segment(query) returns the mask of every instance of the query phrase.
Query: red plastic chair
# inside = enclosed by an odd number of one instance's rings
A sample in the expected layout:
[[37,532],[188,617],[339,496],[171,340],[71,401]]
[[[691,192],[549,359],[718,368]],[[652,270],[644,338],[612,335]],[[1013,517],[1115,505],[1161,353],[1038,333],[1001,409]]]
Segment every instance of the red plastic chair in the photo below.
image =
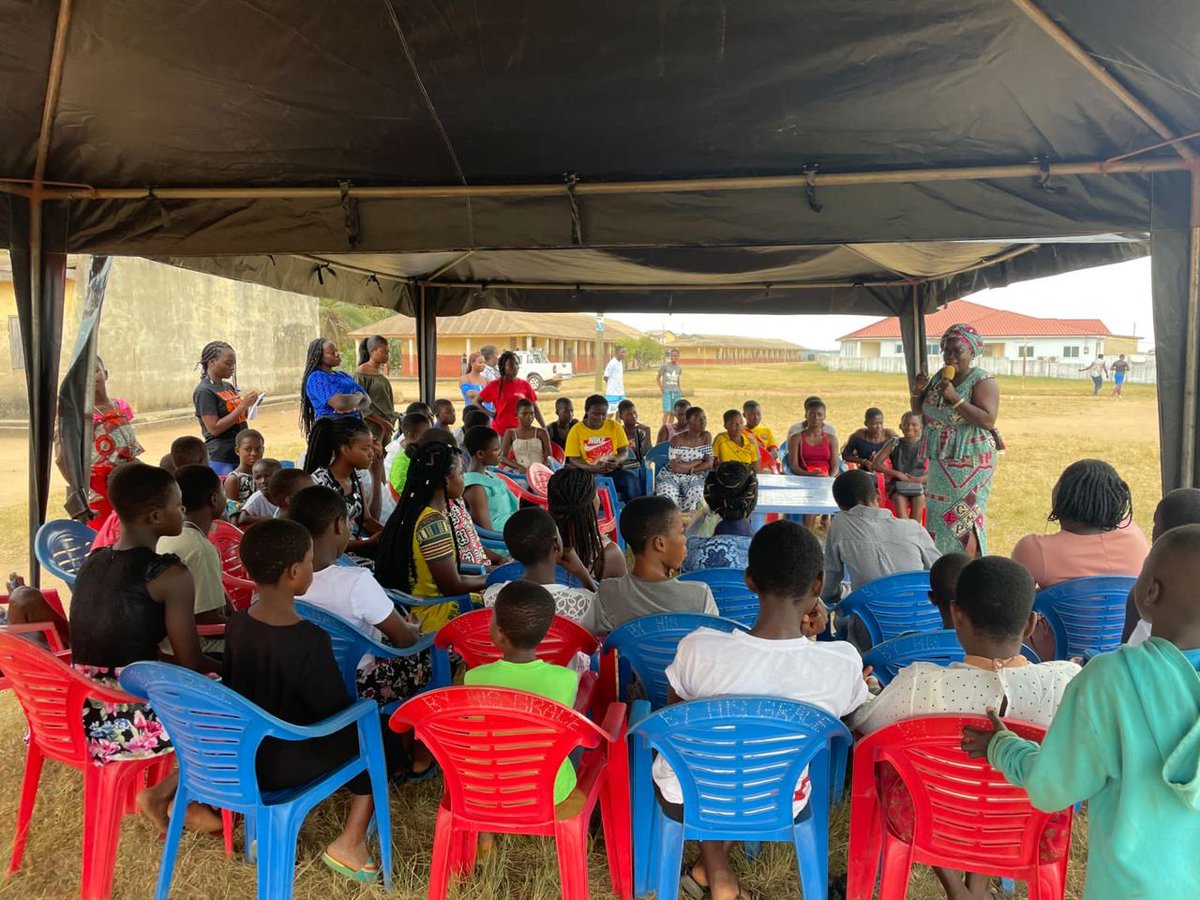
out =
[[552,442],[551,443],[551,456],[557,461],[561,463],[565,463],[565,454],[562,447]]
[[501,479],[512,494],[520,501],[526,501],[536,505],[544,509],[548,507],[548,501],[546,497],[541,497],[527,490],[512,478],[500,471],[496,470],[492,470],[495,475]]
[[235,526],[223,520],[216,520],[211,527],[208,536],[209,540],[218,550],[221,556],[222,576],[222,584],[234,608],[239,611],[247,608],[252,604],[255,585],[249,578],[239,556],[240,542],[243,532]]
[[83,676],[42,648],[14,634],[0,633],[0,667],[9,681],[25,713],[30,730],[16,829],[8,873],[15,873],[21,865],[44,759],[49,758],[81,771],[84,778],[84,828],[81,897],[85,900],[100,900],[111,896],[114,865],[122,816],[133,810],[133,797],[145,783],[155,783],[168,774],[174,762],[173,754],[93,765],[83,727],[82,710],[85,699],[134,704],[140,700],[120,690],[103,686]]
[[[596,803],[600,803],[613,892],[624,900],[632,896],[632,870],[628,759],[625,738],[625,704],[612,703],[601,726],[593,723],[578,712],[535,694],[498,688],[452,687],[428,692],[409,700],[392,715],[389,725],[399,733],[410,728],[429,749],[443,770],[445,789],[437,816],[428,897],[437,900],[446,898],[451,875],[469,876],[474,868],[479,831],[555,836],[563,900],[585,900],[588,896],[587,827]],[[573,750],[586,748],[578,767],[576,793],[557,809],[553,802],[554,779],[559,768]]]
[[[895,723],[861,740],[854,751],[847,896],[851,900],[871,900],[882,851],[883,860],[879,900],[904,900],[913,862],[1018,879],[1028,882],[1030,900],[1060,900],[1064,896],[1071,830],[1072,809],[1048,814],[1033,808],[1024,789],[1011,785],[983,759],[970,760],[961,749],[963,725],[992,728],[984,716],[952,714],[914,718]],[[1006,721],[1007,726],[1022,737],[1040,741],[1046,730],[1026,723]],[[886,812],[879,794],[892,798]]]

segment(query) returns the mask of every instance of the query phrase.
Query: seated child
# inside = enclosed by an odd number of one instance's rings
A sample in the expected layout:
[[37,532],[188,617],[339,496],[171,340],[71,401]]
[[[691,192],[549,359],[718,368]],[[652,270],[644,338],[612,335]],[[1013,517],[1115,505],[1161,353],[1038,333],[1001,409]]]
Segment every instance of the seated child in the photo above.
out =
[[239,461],[238,465],[224,479],[224,497],[241,504],[248,500],[255,490],[253,471],[254,466],[263,456],[265,445],[263,435],[255,429],[247,428],[236,435],[234,449]]
[[759,445],[756,439],[746,431],[742,414],[736,409],[725,410],[723,423],[726,430],[715,437],[713,443],[713,454],[716,462],[739,462],[751,467],[755,472],[759,472],[761,467],[760,460]]
[[634,570],[620,577],[603,579],[598,586],[597,630],[607,634],[629,620],[647,615],[671,612],[697,612],[717,616],[719,612],[709,586],[702,582],[679,581],[676,577],[686,557],[687,547],[682,513],[668,497],[650,496],[635,499],[625,506],[620,515],[620,529],[634,558]]
[[[294,609],[294,598],[308,589],[313,575],[312,544],[308,533],[300,524],[282,519],[275,519],[254,525],[243,537],[239,551],[247,572],[257,585],[258,601],[248,609],[234,614],[228,622],[223,671],[224,684],[271,714],[295,725],[313,725],[343,710],[354,701],[348,695],[333,654],[330,636],[318,626],[301,618]],[[357,755],[357,724],[328,736],[297,742],[265,738],[257,753],[256,766],[260,787],[267,792],[301,786],[318,778]],[[371,859],[366,842],[367,829],[375,811],[369,775],[363,771],[346,784],[353,796],[341,833],[326,847],[321,860],[331,869],[357,882],[375,881],[379,868]],[[385,750],[393,750],[398,745],[383,731]]]
[[278,509],[267,496],[267,490],[271,477],[282,469],[280,462],[272,458],[262,458],[255,463],[252,470],[255,492],[243,503],[235,523],[244,530],[258,521],[275,517]]
[[573,403],[568,397],[558,397],[555,403],[555,420],[548,424],[547,431],[552,443],[558,445],[560,449],[565,449],[567,437],[570,431],[578,422],[573,413]]
[[617,543],[600,533],[597,517],[600,506],[595,481],[591,474],[580,468],[566,467],[554,473],[547,484],[547,510],[557,524],[564,548],[563,566],[573,575],[579,578],[584,587],[594,591],[601,579],[621,577],[627,571],[625,555]]
[[885,445],[872,459],[872,470],[885,474],[888,495],[895,507],[897,517],[914,519],[920,523],[925,507],[924,487],[927,479],[927,461],[921,452],[922,419],[919,414],[909,411],[902,416],[900,427],[902,436]]
[[971,562],[972,558],[964,553],[951,553],[940,557],[932,565],[929,572],[931,587],[929,594],[930,601],[939,611],[944,629],[951,629],[955,628],[951,608],[957,596],[957,587],[959,578],[964,568]]
[[762,423],[762,413],[761,404],[755,400],[747,400],[743,406],[743,414],[746,430],[753,435],[772,458],[777,458],[780,446],[772,429],[766,425]]
[[[728,694],[768,696],[813,704],[840,718],[853,712],[869,697],[860,654],[847,642],[817,642],[810,639],[824,626],[820,595],[823,587],[822,552],[817,537],[797,523],[782,519],[762,527],[751,540],[746,581],[760,599],[760,612],[752,631],[727,633],[702,627],[680,641],[674,660],[666,670],[672,702],[710,698]],[[743,895],[728,859],[728,844],[720,841],[701,842],[701,860],[682,879],[690,896],[699,896],[711,889],[713,900],[733,900]],[[654,787],[666,814],[681,820],[683,797],[677,776],[661,756],[653,764]],[[793,795],[793,810],[798,819],[805,815],[812,788],[806,769]]]
[[472,406],[464,409],[463,418],[463,423],[460,429],[456,429],[455,437],[462,452],[464,472],[470,466],[471,458],[465,447],[465,434],[473,428],[482,427],[491,427],[491,417],[486,411],[479,407]]
[[170,458],[175,471],[189,465],[209,465],[209,458],[207,448],[203,439],[196,436],[189,435],[176,438],[172,443],[170,449]]
[[[219,625],[225,622],[226,595],[222,583],[222,570],[220,553],[207,537],[214,521],[220,517],[226,505],[220,477],[209,466],[185,466],[176,472],[175,479],[181,493],[184,515],[181,533],[159,537],[156,549],[159,554],[173,554],[182,560],[191,575],[193,584],[195,621],[197,625]],[[201,638],[201,646],[205,653],[221,653],[224,641],[216,638]],[[160,646],[164,653],[173,653],[170,642],[165,639]]]
[[534,403],[526,397],[517,401],[516,408],[518,426],[507,430],[502,439],[500,450],[500,456],[505,465],[520,472],[526,472],[532,464],[548,465],[552,459],[550,438],[546,430],[535,424]]
[[685,432],[687,428],[686,413],[691,407],[690,401],[682,398],[674,403],[673,411],[675,422],[664,424],[659,429],[656,440],[656,444],[669,442],[675,435]]
[[[508,583],[496,597],[491,628],[491,639],[503,655],[502,660],[468,669],[463,682],[469,686],[484,686],[521,690],[551,699],[569,707],[575,703],[579,677],[575,670],[536,659],[536,649],[549,630],[555,611],[555,600],[544,587],[524,580]],[[576,787],[576,777],[574,768],[569,758],[562,763],[555,781],[554,804],[562,803]]]
[[[193,578],[179,557],[155,551],[159,538],[180,535],[184,522],[181,491],[171,474],[150,465],[132,464],[116,467],[109,481],[109,498],[123,527],[115,545],[94,550],[84,561],[72,590],[71,627],[72,665],[90,678],[115,688],[119,671],[135,661],[158,661],[160,641],[169,639],[177,664],[199,672],[218,671],[217,663],[203,655],[195,627]],[[172,750],[169,738],[147,705],[86,701],[81,713],[93,763],[163,754]],[[156,786],[138,792],[137,805],[163,832],[167,828],[170,803],[179,779],[174,774]],[[187,813],[187,825],[206,832],[221,829],[220,818],[210,808],[190,803]]]
[[438,399],[433,403],[434,428],[450,431],[456,423],[457,419],[456,413],[453,405],[451,401],[447,399]]
[[503,481],[487,469],[500,465],[500,437],[490,428],[476,427],[468,430],[464,437],[464,446],[471,459],[469,469],[464,478],[465,489],[463,495],[472,519],[478,527],[494,531],[502,531],[507,520],[518,508],[518,502]]
[[286,516],[292,497],[302,489],[315,485],[313,479],[300,468],[282,469],[271,477],[267,484],[266,495],[267,500],[276,510],[272,517]]
[[[373,639],[398,648],[409,647],[420,638],[420,629],[412,618],[402,617],[369,570],[356,566],[335,565],[335,561],[346,551],[350,538],[350,528],[345,502],[335,491],[321,485],[300,490],[292,499],[287,518],[304,526],[313,542],[313,575],[311,584],[299,598],[339,617]],[[431,661],[428,652],[394,659],[380,659],[367,654],[359,661],[357,681],[358,696],[376,700],[382,706],[414,695],[430,681]]]
[[[556,582],[557,567],[561,565],[564,551],[556,523],[549,513],[539,508],[531,507],[519,510],[510,517],[504,528],[504,542],[515,560],[524,566],[523,580],[542,585],[554,597],[556,614],[572,619],[590,631],[595,631],[595,593],[584,588],[566,586]],[[499,593],[509,582],[492,584],[484,590],[483,599],[485,607],[494,606]]]
[[416,446],[430,429],[429,420],[420,412],[405,414],[400,423],[400,439],[397,451],[390,458],[390,462],[386,463],[388,475],[388,484],[394,498],[398,498],[403,491],[408,470],[410,459],[406,452],[407,446]]
[[1070,686],[1041,746],[1009,732],[994,708],[987,709],[995,730],[964,729],[963,748],[974,758],[983,757],[1011,783],[1025,788],[1034,807],[1051,812],[1088,800],[1088,859],[1083,898],[1176,898],[1200,882],[1200,768],[1200,636],[1200,524],[1172,528],[1153,545],[1134,589],[1140,616],[1151,623],[1152,636],[1143,644],[1092,658]]

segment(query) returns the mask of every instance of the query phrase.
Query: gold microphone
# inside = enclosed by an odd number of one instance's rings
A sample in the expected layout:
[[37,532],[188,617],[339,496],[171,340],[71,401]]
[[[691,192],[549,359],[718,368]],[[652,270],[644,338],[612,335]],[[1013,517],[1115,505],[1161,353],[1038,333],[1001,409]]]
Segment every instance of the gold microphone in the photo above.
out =
[[947,365],[940,371],[940,377],[946,381],[951,381],[956,372],[956,368],[952,365]]

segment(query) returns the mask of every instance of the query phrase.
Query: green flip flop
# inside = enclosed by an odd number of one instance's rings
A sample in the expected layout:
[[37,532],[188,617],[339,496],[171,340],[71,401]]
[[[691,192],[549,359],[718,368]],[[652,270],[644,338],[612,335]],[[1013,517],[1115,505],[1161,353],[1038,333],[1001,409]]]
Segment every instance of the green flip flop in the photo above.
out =
[[361,869],[355,870],[338,861],[327,852],[322,854],[322,862],[331,870],[357,883],[371,883],[378,879],[380,873],[378,865],[370,858]]

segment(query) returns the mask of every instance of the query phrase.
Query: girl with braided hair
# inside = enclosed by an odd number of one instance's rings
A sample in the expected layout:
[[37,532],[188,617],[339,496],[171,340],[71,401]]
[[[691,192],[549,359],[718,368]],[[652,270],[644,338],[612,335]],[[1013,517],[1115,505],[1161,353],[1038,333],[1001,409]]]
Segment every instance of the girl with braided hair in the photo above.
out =
[[1096,459],[1084,459],[1071,464],[1062,473],[1052,492],[1048,521],[1059,523],[1059,532],[1052,534],[1030,534],[1018,540],[1011,557],[1029,571],[1040,589],[1074,578],[1103,575],[1138,575],[1151,548],[1146,535],[1134,521],[1130,488],[1110,464]]
[[301,429],[306,438],[317,419],[325,417],[335,418],[346,417],[361,419],[371,408],[371,397],[349,374],[335,370],[343,362],[337,346],[333,341],[317,338],[308,344],[305,367],[300,385],[301,405]]
[[682,573],[714,568],[731,568],[744,569],[748,564],[748,552],[753,530],[751,518],[757,503],[758,481],[754,468],[742,462],[731,461],[720,463],[705,476],[704,499],[710,510],[720,518],[712,537],[692,536],[687,538],[688,553],[681,568]]
[[564,549],[562,564],[572,574],[578,577],[587,589],[595,591],[601,579],[621,577],[626,574],[627,570],[624,554],[616,544],[602,536],[597,525],[598,500],[594,478],[588,471],[577,467],[565,467],[554,474],[547,483],[548,510],[557,524]]
[[197,367],[202,372],[200,381],[193,393],[194,410],[207,448],[211,467],[222,477],[230,473],[240,463],[235,450],[237,434],[246,429],[247,413],[258,399],[260,392],[252,390],[241,394],[236,384],[236,353],[227,342],[213,341],[203,347]]
[[[458,571],[459,557],[447,505],[463,496],[462,454],[451,444],[437,439],[426,439],[406,450],[411,460],[400,502],[382,532],[375,574],[380,584],[424,599],[481,592],[486,584],[484,576],[465,576]],[[413,611],[425,632],[434,632],[452,618],[457,608],[453,602],[431,606],[415,607]]]
[[[350,553],[374,557],[384,527],[378,520],[381,503],[381,490],[383,481],[382,448],[375,442],[363,420],[350,418],[336,419],[321,418],[315,423],[310,433],[304,460],[304,471],[311,475],[314,483],[335,490],[345,501],[351,526],[351,539],[348,549]],[[363,487],[363,472],[370,473],[369,487]]]
[[497,433],[502,436],[510,429],[516,429],[519,424],[516,408],[518,401],[526,398],[533,403],[535,420],[544,428],[546,424],[537,402],[537,395],[528,381],[518,377],[519,362],[514,351],[506,351],[501,355],[498,365],[500,377],[484,386],[478,395],[478,403],[483,404],[494,404],[495,412],[492,426]]

